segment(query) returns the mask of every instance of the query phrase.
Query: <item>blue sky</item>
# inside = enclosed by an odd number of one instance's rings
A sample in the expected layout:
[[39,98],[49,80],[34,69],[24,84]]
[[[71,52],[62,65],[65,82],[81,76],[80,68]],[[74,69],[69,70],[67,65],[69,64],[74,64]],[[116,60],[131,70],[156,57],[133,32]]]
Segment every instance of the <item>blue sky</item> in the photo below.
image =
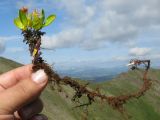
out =
[[18,9],[24,6],[28,7],[30,11],[37,9],[45,9],[47,15],[53,13],[57,15],[57,18],[53,24],[43,29],[47,34],[41,39],[43,40],[42,45],[43,47],[52,49],[54,50],[43,50],[43,57],[51,64],[55,64],[56,67],[64,69],[68,69],[74,67],[97,67],[106,67],[125,66],[129,60],[133,58],[146,59],[151,59],[154,66],[160,66],[158,62],[160,58],[159,50],[160,40],[160,33],[159,35],[160,27],[160,0],[136,0],[132,1],[128,0],[40,0],[6,0],[4,1],[0,1],[0,47],[0,55],[17,61],[23,63],[27,64],[31,62],[31,58],[29,55],[28,48],[22,41],[21,31],[16,28],[13,23],[13,19],[17,17],[17,13]]

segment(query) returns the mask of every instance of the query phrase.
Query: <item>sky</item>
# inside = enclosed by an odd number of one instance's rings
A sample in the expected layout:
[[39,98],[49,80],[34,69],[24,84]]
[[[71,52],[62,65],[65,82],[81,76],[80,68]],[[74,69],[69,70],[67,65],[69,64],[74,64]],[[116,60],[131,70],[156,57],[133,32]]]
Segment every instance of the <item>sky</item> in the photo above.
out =
[[1,0],[0,3],[0,49],[0,56],[2,56],[16,61],[22,63],[27,64],[31,62],[31,58],[28,51],[28,46],[22,42],[23,38],[21,34],[21,31],[14,26],[13,21],[17,16],[19,8],[25,6],[29,8],[29,12],[35,9],[41,10],[43,8],[45,11],[46,15],[56,14],[57,18],[51,25],[41,30],[46,32],[42,39],[42,47],[52,49],[50,50],[43,50],[43,56],[49,64],[54,64],[57,68],[66,69],[77,67],[106,67],[125,66],[129,60],[134,58],[143,59],[151,59],[153,67],[154,66],[160,67],[159,61],[160,57],[159,50],[160,52],[160,33],[159,35],[160,27],[160,0]]

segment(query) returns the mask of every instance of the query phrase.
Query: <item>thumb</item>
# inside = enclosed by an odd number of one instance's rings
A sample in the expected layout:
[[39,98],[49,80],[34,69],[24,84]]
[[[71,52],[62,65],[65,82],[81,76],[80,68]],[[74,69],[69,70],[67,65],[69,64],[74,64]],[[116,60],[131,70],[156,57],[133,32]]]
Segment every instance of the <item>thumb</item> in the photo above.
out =
[[4,92],[0,94],[0,114],[3,115],[7,114],[11,114],[13,113],[26,104],[30,102],[35,99],[39,95],[46,85],[47,83],[47,77],[44,71],[45,70],[38,70],[38,71],[32,74],[30,78],[24,80],[20,80],[16,85],[4,91]]

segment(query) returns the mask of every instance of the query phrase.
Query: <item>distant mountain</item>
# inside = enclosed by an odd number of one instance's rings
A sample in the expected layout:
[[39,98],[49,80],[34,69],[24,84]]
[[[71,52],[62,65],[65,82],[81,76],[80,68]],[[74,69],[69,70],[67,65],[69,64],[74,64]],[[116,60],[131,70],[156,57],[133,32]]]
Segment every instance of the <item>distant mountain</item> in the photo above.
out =
[[[59,93],[55,90],[51,90],[49,86],[48,86],[42,94],[41,98],[44,102],[44,108],[43,113],[47,115],[49,118],[49,120],[83,120],[84,113],[81,111],[85,108],[77,108],[73,109],[74,104],[71,100],[71,98],[74,92],[72,89],[66,86],[62,86],[64,92]],[[151,89],[142,97],[138,99],[139,100],[135,99],[128,101],[124,106],[127,112],[131,117],[131,118],[127,120],[160,120],[160,70],[158,69],[151,69],[148,76],[150,79],[157,80],[156,82],[153,82]],[[135,70],[137,71],[132,71],[124,72],[115,77],[113,80],[102,82],[90,84],[89,87],[94,90],[97,86],[101,88],[100,90],[103,94],[112,95],[119,95],[124,94],[130,92],[136,91],[142,83],[142,80],[141,80],[143,72],[139,70]],[[97,103],[97,102],[88,107],[89,111],[88,118],[88,120],[126,120],[123,115],[118,112],[114,110],[107,104],[103,102]],[[9,60],[4,58],[0,58],[0,73],[5,72],[11,69],[13,69],[19,66],[21,66],[21,64]],[[66,98],[66,94],[69,95],[69,98]]]
[[128,68],[124,66],[125,67],[115,67],[111,68],[95,67],[88,67],[84,68],[86,67],[71,69],[64,69],[66,70],[60,69],[56,71],[62,76],[70,76],[74,78],[84,79],[86,80],[90,80],[96,82],[100,82],[108,80],[112,80],[114,78],[119,74],[123,72],[128,70]]

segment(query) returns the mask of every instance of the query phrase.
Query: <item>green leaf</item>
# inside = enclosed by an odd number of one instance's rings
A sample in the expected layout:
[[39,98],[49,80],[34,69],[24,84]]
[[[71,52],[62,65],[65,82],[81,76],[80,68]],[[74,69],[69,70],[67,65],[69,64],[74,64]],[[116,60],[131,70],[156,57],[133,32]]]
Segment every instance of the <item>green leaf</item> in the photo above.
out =
[[38,15],[37,18],[34,20],[35,22],[33,27],[35,27],[33,28],[38,30],[41,29],[43,26],[45,18],[45,14],[43,9],[42,9],[40,17]]
[[44,27],[49,25],[55,20],[56,16],[57,15],[51,15],[49,16],[48,16],[44,25],[42,26]]
[[28,22],[28,25],[27,26],[32,28],[32,14],[28,14],[27,18]]
[[45,13],[43,9],[42,8],[41,15],[42,23],[44,23],[45,17]]
[[22,24],[26,27],[27,27],[28,23],[27,17],[25,12],[24,12],[20,10],[19,11],[19,17]]
[[14,19],[14,24],[20,29],[24,29],[24,26],[20,20],[19,17]]
[[30,19],[28,19],[28,27],[32,27],[32,20]]
[[36,30],[40,30],[42,27],[42,25],[38,23],[36,25],[35,23],[32,27]]
[[32,27],[37,30],[41,29],[43,24],[42,23],[40,18],[37,18],[33,20],[33,26]]

